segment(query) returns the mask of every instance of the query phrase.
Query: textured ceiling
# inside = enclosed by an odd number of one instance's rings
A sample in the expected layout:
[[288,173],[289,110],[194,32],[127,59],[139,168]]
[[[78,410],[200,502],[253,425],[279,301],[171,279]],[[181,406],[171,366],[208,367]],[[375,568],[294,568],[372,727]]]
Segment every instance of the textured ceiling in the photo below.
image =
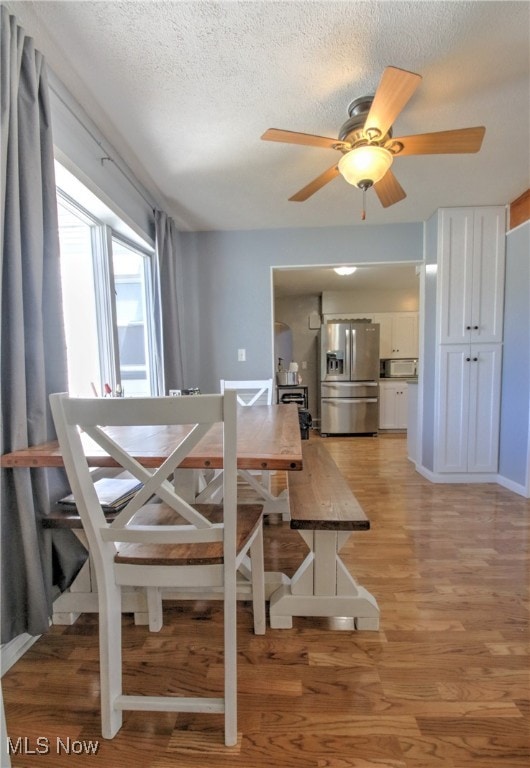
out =
[[529,2],[320,2],[304,1],[196,2],[6,2],[46,56],[49,64],[143,183],[159,199],[184,230],[239,229],[349,225],[361,223],[362,194],[339,177],[304,203],[288,202],[288,197],[329,167],[337,156],[335,151],[260,141],[260,136],[269,126],[335,137],[353,99],[374,92],[384,67],[391,64],[421,74],[424,80],[393,126],[395,136],[480,125],[487,126],[482,150],[476,155],[398,157],[393,168],[408,198],[384,210],[372,190],[367,197],[367,224],[425,221],[437,207],[509,203],[529,187]]

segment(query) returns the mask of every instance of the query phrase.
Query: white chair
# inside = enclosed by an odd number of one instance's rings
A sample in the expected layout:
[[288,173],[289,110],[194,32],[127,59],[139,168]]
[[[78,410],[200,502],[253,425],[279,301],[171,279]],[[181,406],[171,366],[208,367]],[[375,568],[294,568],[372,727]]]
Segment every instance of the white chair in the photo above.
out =
[[[266,405],[271,405],[273,393],[273,378],[264,380],[220,380],[220,389],[222,394],[228,389],[237,391],[237,401],[241,406]],[[271,471],[250,470],[240,472],[240,476],[242,477],[252,486],[254,485],[251,479],[253,476],[258,478],[260,483],[270,494],[271,488]]]
[[[260,506],[237,508],[237,463],[236,448],[237,410],[235,393],[228,392],[224,395],[204,395],[192,397],[77,399],[64,394],[51,394],[50,402],[66,470],[88,540],[95,567],[99,599],[101,702],[102,733],[105,738],[113,738],[122,725],[122,710],[189,712],[224,712],[225,744],[231,746],[237,744],[237,693],[236,574],[241,563],[250,553],[255,633],[265,634],[265,622],[262,513]],[[150,614],[160,603],[160,589],[180,589],[189,594],[190,587],[219,592],[224,602],[224,696],[220,697],[131,696],[123,693],[121,648],[122,588],[147,587]],[[213,425],[222,421],[223,437],[223,509],[209,505],[193,507],[182,498],[169,480],[175,469]],[[98,501],[84,453],[80,431],[86,433],[122,466],[144,483],[143,487],[111,523],[107,520]],[[158,469],[146,469],[119,444],[119,430],[112,429],[112,440],[102,427],[171,425],[193,425]]]
[[220,390],[223,394],[225,389],[236,390],[238,403],[243,406],[249,406],[257,404],[272,405],[273,385],[273,379],[259,380],[228,380],[220,379]]

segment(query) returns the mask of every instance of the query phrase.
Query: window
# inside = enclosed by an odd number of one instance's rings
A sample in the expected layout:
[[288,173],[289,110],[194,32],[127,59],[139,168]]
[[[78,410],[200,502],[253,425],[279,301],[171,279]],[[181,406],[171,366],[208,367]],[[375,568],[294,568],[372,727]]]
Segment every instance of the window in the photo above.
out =
[[109,389],[114,393],[121,390],[126,396],[147,396],[157,394],[153,362],[153,339],[151,291],[151,261],[153,251],[125,238],[58,188],[58,204],[64,320],[66,337],[69,391],[76,396],[104,395]]
[[140,396],[151,394],[151,369],[148,351],[150,335],[149,319],[152,315],[149,299],[146,289],[149,284],[149,257],[113,236],[112,247],[114,279],[121,382],[127,394]]

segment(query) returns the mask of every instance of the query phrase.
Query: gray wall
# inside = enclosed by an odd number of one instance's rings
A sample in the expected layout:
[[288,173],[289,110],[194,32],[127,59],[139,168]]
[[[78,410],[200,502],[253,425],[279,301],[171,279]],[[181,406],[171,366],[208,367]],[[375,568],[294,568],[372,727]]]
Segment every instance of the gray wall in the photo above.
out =
[[[421,261],[423,257],[422,223],[396,225],[247,231],[183,233],[182,238],[185,268],[186,366],[188,386],[199,386],[203,392],[218,391],[220,378],[249,379],[270,377],[274,372],[273,349],[273,320],[272,266],[307,266],[343,263],[377,263]],[[247,362],[237,362],[237,351],[240,347],[247,350]]]
[[530,386],[530,221],[507,234],[506,246],[506,274],[505,297],[504,335],[499,466],[499,475],[516,484],[524,487],[528,487],[529,457]]
[[[119,154],[104,137],[90,118],[53,73],[49,73],[52,126],[56,158],[116,213],[138,234],[154,244],[154,222],[153,207],[160,207],[154,198],[136,179]],[[107,156],[113,158],[102,162],[102,158]]]
[[[320,335],[319,329],[309,329],[309,315],[313,312],[320,313],[320,295],[302,295],[289,297],[277,298],[274,303],[275,321],[285,322],[291,328],[293,341],[292,360],[299,364],[299,374],[302,378],[302,384],[308,386],[308,408],[314,419],[318,418],[318,395],[320,380],[318,368],[319,359],[318,346]],[[301,367],[304,362],[307,368]],[[291,361],[285,361],[286,364]]]

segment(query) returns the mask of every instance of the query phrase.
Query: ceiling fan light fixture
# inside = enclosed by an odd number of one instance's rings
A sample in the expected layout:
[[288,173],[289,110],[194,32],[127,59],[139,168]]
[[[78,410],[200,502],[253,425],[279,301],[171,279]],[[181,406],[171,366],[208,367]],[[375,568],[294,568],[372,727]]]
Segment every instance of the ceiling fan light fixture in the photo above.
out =
[[339,275],[344,276],[353,274],[356,270],[357,268],[353,266],[341,266],[343,267],[338,267],[334,268],[334,271]]
[[389,169],[393,161],[393,156],[391,152],[383,147],[368,144],[353,149],[342,156],[338,163],[338,169],[347,182],[362,189],[368,188],[382,179]]

